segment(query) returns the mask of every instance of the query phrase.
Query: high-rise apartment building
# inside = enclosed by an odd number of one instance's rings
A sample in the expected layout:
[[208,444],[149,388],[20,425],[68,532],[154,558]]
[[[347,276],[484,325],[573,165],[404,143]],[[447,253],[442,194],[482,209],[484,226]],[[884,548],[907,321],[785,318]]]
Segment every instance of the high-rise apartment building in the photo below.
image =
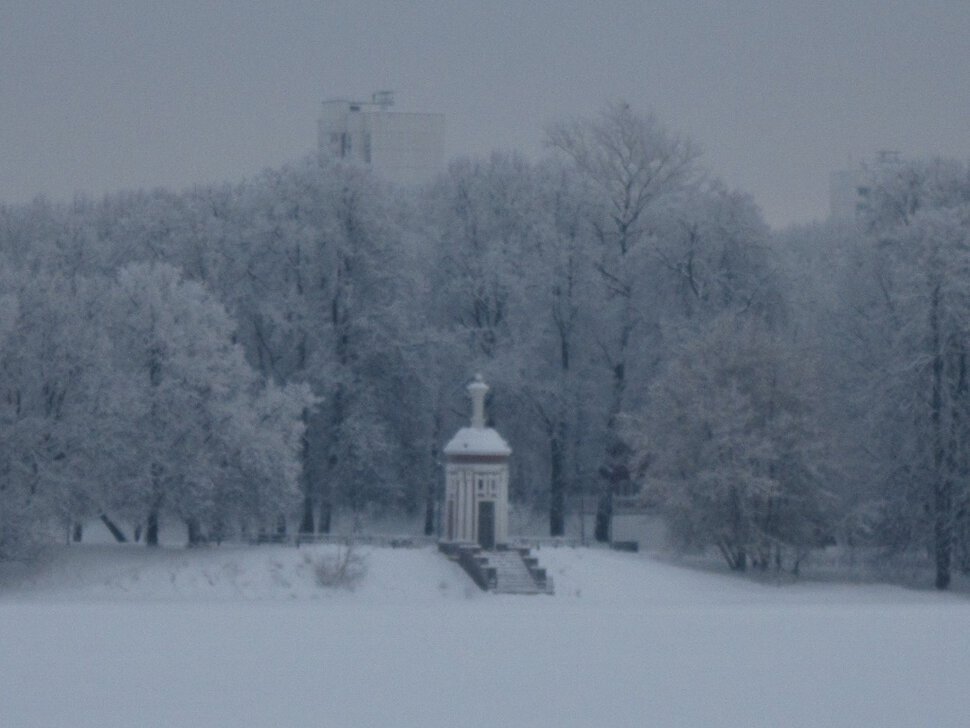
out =
[[368,165],[379,175],[392,182],[403,185],[414,185],[429,181],[444,168],[444,115],[439,113],[408,113],[392,111],[393,92],[383,91],[374,94],[369,102],[335,99],[324,101],[318,129],[319,154],[336,159],[351,160]]
[[881,150],[871,162],[860,164],[854,168],[835,171],[830,176],[830,219],[844,221],[854,220],[867,203],[871,183],[874,176],[902,163],[899,151]]

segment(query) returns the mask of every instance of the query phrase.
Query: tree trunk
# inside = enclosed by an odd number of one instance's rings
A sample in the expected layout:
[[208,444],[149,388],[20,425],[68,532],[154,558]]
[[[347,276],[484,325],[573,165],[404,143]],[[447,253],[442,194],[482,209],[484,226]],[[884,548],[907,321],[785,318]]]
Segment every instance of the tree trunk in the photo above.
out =
[[966,405],[967,385],[967,370],[966,353],[961,342],[956,357],[956,380],[953,386],[949,406],[949,440],[946,457],[946,489],[948,498],[947,511],[949,515],[950,563],[955,559],[960,570],[966,574],[966,530],[964,525],[966,518],[966,494],[958,485],[966,482],[965,451],[965,438],[962,412]]
[[930,315],[931,344],[933,355],[932,368],[931,417],[933,441],[934,487],[933,501],[934,511],[934,549],[936,572],[935,585],[938,590],[943,590],[949,587],[952,552],[952,480],[944,471],[946,459],[942,424],[944,364],[940,326],[940,288],[938,284],[932,291]]
[[430,467],[427,482],[425,516],[424,525],[424,534],[429,537],[435,533],[435,508],[438,498],[439,489],[438,485],[440,477],[438,461],[439,456],[438,443],[440,438],[441,422],[441,414],[435,413],[430,452]]
[[423,531],[425,536],[432,536],[435,532],[435,496],[436,490],[434,479],[429,478],[427,489]]
[[601,543],[605,543],[609,541],[609,529],[612,516],[612,494],[608,491],[604,493],[601,493],[597,502],[597,509],[595,518],[594,533],[594,539]]
[[157,508],[151,510],[147,519],[145,535],[145,545],[151,547],[157,547],[159,543],[158,539],[159,527],[159,514]]
[[[583,546],[587,546],[586,499],[588,488],[588,482],[583,473],[580,456],[581,448],[581,427],[577,426],[572,428],[571,435],[571,445],[574,456],[572,460],[572,481],[578,488],[580,495],[580,541]],[[575,404],[573,422],[578,423],[582,421],[582,414],[578,399]]]
[[332,505],[329,492],[323,494],[320,502],[318,522],[317,525],[318,529],[318,533],[325,534],[330,534],[332,525]]
[[[150,468],[151,484],[153,503],[147,518],[145,540],[146,547],[158,547],[159,511],[162,500],[161,477],[163,469],[158,462],[152,461]],[[152,390],[151,421],[155,432],[159,431],[157,426],[158,418],[158,405],[156,393],[161,383],[161,376],[160,353],[156,345],[151,347],[149,361],[149,382]],[[152,336],[154,339],[155,322],[153,312],[152,317]]]
[[607,542],[609,537],[610,524],[613,512],[613,499],[615,495],[623,492],[630,482],[630,476],[628,467],[629,455],[629,449],[616,430],[616,423],[617,417],[613,416],[609,422],[607,436],[610,441],[606,451],[607,463],[600,471],[600,475],[602,487],[597,507],[596,520],[594,534],[595,539],[600,542]]
[[342,384],[338,384],[330,398],[331,412],[327,445],[326,475],[321,487],[320,500],[320,512],[318,528],[320,533],[330,533],[334,506],[335,491],[334,484],[338,477],[337,470],[340,463],[340,446],[345,417],[345,399],[346,393]]
[[727,541],[727,539],[723,537],[717,540],[717,545],[730,569],[739,572],[745,572],[747,568],[747,555],[743,546],[734,546]]
[[124,534],[110,518],[106,514],[102,513],[99,517],[111,533],[112,535],[118,543],[126,543],[127,540]]
[[747,553],[743,548],[739,548],[736,553],[734,570],[740,572],[745,572],[747,568]]
[[550,440],[550,466],[551,470],[550,487],[550,536],[556,537],[564,535],[565,527],[565,488],[566,484],[565,465],[565,431],[561,422],[556,428],[557,431]]
[[605,542],[609,540],[609,527],[612,516],[612,501],[620,486],[629,479],[629,452],[618,431],[620,414],[623,410],[624,395],[627,383],[625,361],[631,333],[633,329],[631,303],[627,295],[624,310],[624,317],[619,338],[617,359],[613,362],[612,369],[613,381],[611,402],[606,425],[606,446],[604,466],[600,468],[601,491],[597,511],[594,536],[598,542]]
[[[304,495],[303,510],[299,530],[299,534],[311,534],[315,533],[314,520],[314,503],[309,468],[310,451],[309,436],[309,421],[310,417],[308,408],[304,408],[301,417],[304,428],[301,446],[301,462],[302,466],[301,477],[301,483]],[[301,345],[301,367],[304,363],[305,357],[305,341]]]
[[952,483],[948,478],[938,479],[936,491],[934,495],[935,513],[934,531],[936,572],[935,587],[939,590],[944,590],[948,588],[951,579],[952,541],[952,525],[948,514],[951,509],[952,497]]
[[198,545],[203,542],[201,527],[198,519],[193,517],[186,519],[188,546],[193,547]]
[[314,534],[314,505],[313,500],[309,493],[304,493],[303,506],[301,521],[299,531],[301,535]]

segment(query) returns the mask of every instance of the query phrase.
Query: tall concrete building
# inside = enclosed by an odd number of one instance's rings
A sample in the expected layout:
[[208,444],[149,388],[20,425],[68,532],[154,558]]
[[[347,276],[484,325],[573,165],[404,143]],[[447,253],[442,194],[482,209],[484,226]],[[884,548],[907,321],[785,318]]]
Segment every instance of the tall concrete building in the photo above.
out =
[[862,163],[855,167],[834,172],[830,176],[830,219],[842,221],[850,221],[855,219],[866,204],[873,177],[901,164],[900,152],[888,150],[880,150],[872,161]]
[[369,102],[334,99],[324,101],[318,128],[319,153],[323,157],[355,161],[370,166],[377,174],[394,183],[409,186],[429,181],[444,168],[444,115],[439,113],[405,113],[392,111],[393,92],[383,91],[374,94]]

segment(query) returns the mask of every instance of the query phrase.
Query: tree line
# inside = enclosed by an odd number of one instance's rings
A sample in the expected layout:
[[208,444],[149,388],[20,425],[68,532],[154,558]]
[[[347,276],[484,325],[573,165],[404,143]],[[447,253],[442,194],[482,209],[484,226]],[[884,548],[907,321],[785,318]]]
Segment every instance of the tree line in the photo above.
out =
[[310,157],[233,185],[200,186],[177,194],[163,189],[0,208],[0,558],[15,558],[36,540],[95,516],[136,526],[148,543],[157,543],[159,522],[181,521],[191,542],[291,530],[328,533],[336,514],[420,513],[428,534],[436,529],[441,445],[465,418],[464,383],[478,370],[493,384],[489,415],[514,446],[513,499],[545,513],[550,535],[563,535],[580,498],[595,503],[595,538],[606,540],[615,499],[634,499],[664,515],[673,542],[683,549],[716,549],[733,569],[797,568],[816,549],[839,543],[923,555],[936,565],[938,588],[947,587],[952,567],[970,570],[966,344],[970,178],[966,165],[950,161],[915,162],[873,169],[858,220],[771,231],[751,198],[705,172],[700,151],[652,117],[616,102],[594,117],[564,121],[546,129],[547,155],[535,162],[513,152],[455,160],[435,182],[419,189],[396,189],[358,167]]

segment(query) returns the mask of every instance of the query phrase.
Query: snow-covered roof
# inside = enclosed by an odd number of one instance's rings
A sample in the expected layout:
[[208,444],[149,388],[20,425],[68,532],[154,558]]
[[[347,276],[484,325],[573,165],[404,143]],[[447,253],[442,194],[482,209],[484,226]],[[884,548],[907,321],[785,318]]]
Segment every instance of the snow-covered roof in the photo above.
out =
[[462,427],[454,436],[444,448],[444,454],[449,455],[471,455],[494,456],[507,456],[511,454],[511,448],[494,428]]
[[510,456],[511,448],[496,430],[485,426],[484,400],[489,388],[484,382],[481,374],[477,374],[474,379],[466,388],[473,402],[471,426],[460,429],[444,448],[444,454],[451,456],[469,455],[476,456]]

